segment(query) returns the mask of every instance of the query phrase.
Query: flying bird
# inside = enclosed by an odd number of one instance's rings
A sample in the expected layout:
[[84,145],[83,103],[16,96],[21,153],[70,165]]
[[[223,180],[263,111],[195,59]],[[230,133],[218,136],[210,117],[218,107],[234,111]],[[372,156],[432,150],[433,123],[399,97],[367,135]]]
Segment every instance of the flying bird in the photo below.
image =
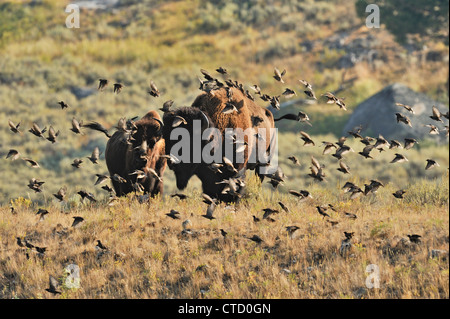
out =
[[108,80],[106,79],[99,79],[99,83],[98,90],[104,91],[103,90],[106,86],[107,88],[108,82]]
[[72,125],[71,131],[72,131],[77,134],[82,134],[81,129],[82,120],[80,123],[74,116],[71,121]]
[[408,111],[413,114],[415,114],[415,113],[411,106],[406,105],[401,103],[395,103],[396,105],[404,108]]
[[21,130],[20,132],[19,128],[21,124],[20,121],[18,124],[14,124],[10,119],[8,122],[10,129],[13,133],[21,133]]
[[29,158],[23,158],[21,159],[27,162],[31,165],[32,168],[39,168],[40,166],[36,161]]
[[49,128],[47,140],[51,142],[53,145],[56,141],[56,138],[59,136],[60,132],[58,129],[57,133],[51,125]]
[[400,163],[408,161],[408,160],[404,155],[397,153],[396,152],[395,157],[390,163]]
[[215,203],[211,203],[208,207],[205,214],[201,216],[204,217],[210,220],[215,219],[215,216],[214,218],[213,213],[216,207],[216,205]]
[[437,166],[440,166],[435,160],[431,159],[426,159],[427,163],[425,169],[426,170],[432,169],[433,168]]
[[431,128],[430,129],[429,134],[432,135],[437,135],[439,134],[439,130],[438,127],[435,126],[435,125],[429,124],[427,124],[423,126]]
[[286,88],[284,92],[281,94],[287,98],[289,98],[293,96],[296,96],[297,95],[295,91],[289,88]]
[[41,130],[39,126],[35,123],[33,123],[33,124],[29,131],[30,132],[34,135],[38,137],[40,137],[44,138],[43,133],[45,133],[47,129],[45,126],[42,130]]
[[443,122],[441,118],[442,115],[438,108],[433,105],[432,110],[432,115],[430,116],[429,117],[434,120],[439,122]]
[[341,161],[339,161],[339,166],[340,166],[337,170],[345,174],[350,174],[350,170],[349,166],[345,163]]
[[105,134],[107,138],[110,138],[112,136],[107,132],[109,131],[100,124],[100,123],[93,121],[90,122],[85,124],[80,124],[81,127],[84,127],[89,129],[94,130],[101,132]]
[[167,216],[173,219],[180,219],[179,214],[181,214],[177,211],[172,209],[170,212],[171,213],[164,214]]
[[422,241],[421,240],[420,238],[423,236],[416,234],[410,234],[412,235],[407,235],[407,236],[412,243],[414,243],[418,244]]
[[152,81],[150,81],[150,91],[148,91],[149,94],[154,97],[158,97],[160,96],[160,92],[157,87],[155,83]]
[[404,148],[407,150],[411,149],[415,144],[419,144],[417,140],[413,138],[405,138],[404,141]]
[[7,155],[6,154],[6,159],[11,158],[12,162],[13,161],[17,159],[20,157],[20,153],[16,150],[14,149],[10,149]]
[[58,290],[59,284],[57,280],[51,275],[49,275],[49,288],[46,288],[45,290],[50,293],[54,295],[61,294],[61,291]]
[[406,116],[402,114],[397,112],[395,115],[396,115],[396,117],[397,123],[401,122],[411,127],[412,127],[412,125],[410,119]]
[[315,144],[313,140],[311,139],[310,135],[303,131],[300,131],[301,136],[302,134],[301,138],[304,142],[303,146],[312,146],[310,145],[314,146]]
[[119,94],[122,90],[124,86],[123,84],[119,83],[115,83],[114,86],[114,90],[113,88],[114,93]]
[[226,69],[222,67],[220,67],[216,69],[217,72],[224,75],[227,74],[228,74]]
[[99,156],[100,156],[100,152],[98,147],[95,147],[90,157],[86,157],[94,164],[98,164]]
[[273,78],[282,83],[284,83],[284,81],[282,77],[286,74],[286,70],[284,68],[283,72],[279,72],[281,71],[279,69],[275,67],[274,70],[274,74]]
[[71,165],[76,168],[77,168],[77,169],[81,167],[81,165],[83,162],[83,160],[81,159],[74,159]]
[[53,194],[53,196],[57,198],[60,201],[64,201],[66,195],[67,189],[65,186],[59,189],[57,193]]
[[288,159],[291,160],[294,165],[300,165],[300,162],[296,156],[289,156]]
[[61,109],[64,109],[69,107],[69,106],[66,102],[62,101],[59,101],[58,103],[61,107]]
[[74,216],[73,218],[73,222],[71,226],[71,227],[75,227],[84,221],[84,218],[79,216]]

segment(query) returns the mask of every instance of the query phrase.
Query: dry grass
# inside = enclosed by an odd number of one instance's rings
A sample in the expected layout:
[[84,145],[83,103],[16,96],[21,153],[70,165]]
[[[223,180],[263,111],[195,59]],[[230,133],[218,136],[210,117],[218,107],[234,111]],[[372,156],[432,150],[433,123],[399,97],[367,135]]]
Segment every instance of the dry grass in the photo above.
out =
[[[43,221],[38,222],[37,209],[25,201],[14,203],[16,213],[12,214],[7,206],[0,209],[0,236],[2,243],[0,254],[0,298],[247,298],[449,298],[449,258],[429,258],[430,250],[437,249],[448,251],[449,231],[448,198],[444,205],[423,205],[410,201],[401,202],[390,195],[391,189],[382,189],[366,198],[350,200],[342,196],[337,202],[326,192],[314,191],[314,198],[302,203],[290,195],[265,190],[261,192],[253,179],[249,183],[249,196],[236,206],[219,205],[215,212],[216,219],[211,221],[201,217],[207,205],[202,202],[200,193],[194,192],[186,201],[170,198],[158,198],[143,204],[132,198],[123,198],[111,207],[104,203],[74,207],[61,212],[61,207],[48,206],[49,213]],[[280,199],[290,208],[290,214],[283,211],[274,216],[275,222],[253,222],[252,215],[262,217],[262,209],[266,207],[277,208]],[[72,262],[80,267],[81,287],[76,289],[65,287],[65,269]],[[366,267],[370,264],[378,265],[380,272],[380,289],[366,289]],[[340,222],[333,227],[317,213],[315,206],[332,202],[338,212],[329,211],[331,219]],[[351,251],[343,258],[338,251],[345,232],[355,232]],[[34,249],[20,248],[16,242],[16,237],[24,237],[35,246],[48,248],[44,255],[37,254]],[[59,279],[62,294],[54,296],[47,291],[49,274]],[[412,244],[405,235],[414,233],[422,235],[422,244]],[[183,235],[181,222],[190,219],[193,234]],[[173,208],[181,212],[181,219],[175,221],[164,215]],[[86,220],[77,228],[70,227],[74,216],[81,216]],[[95,248],[97,238],[109,248],[105,254]],[[299,227],[292,239],[288,236],[285,227],[292,225]],[[256,234],[265,241],[258,244],[246,238]],[[355,220],[346,219],[343,212],[353,212],[359,217]],[[448,195],[448,181],[443,181],[434,186],[445,189]],[[229,233],[225,239],[220,234],[221,228]],[[422,185],[417,189],[426,192],[426,187]]]

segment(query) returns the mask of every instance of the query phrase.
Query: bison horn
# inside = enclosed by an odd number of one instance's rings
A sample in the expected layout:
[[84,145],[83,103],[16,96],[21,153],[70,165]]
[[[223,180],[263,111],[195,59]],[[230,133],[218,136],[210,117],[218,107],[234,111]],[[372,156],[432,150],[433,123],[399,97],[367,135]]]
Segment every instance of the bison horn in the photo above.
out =
[[158,131],[157,132],[158,136],[160,134],[164,125],[162,121],[158,119],[153,117],[152,119],[153,119],[158,122],[160,126]]
[[209,128],[210,126],[209,120],[206,114],[202,111],[200,111],[202,115],[206,121],[206,125],[207,123],[206,127]]

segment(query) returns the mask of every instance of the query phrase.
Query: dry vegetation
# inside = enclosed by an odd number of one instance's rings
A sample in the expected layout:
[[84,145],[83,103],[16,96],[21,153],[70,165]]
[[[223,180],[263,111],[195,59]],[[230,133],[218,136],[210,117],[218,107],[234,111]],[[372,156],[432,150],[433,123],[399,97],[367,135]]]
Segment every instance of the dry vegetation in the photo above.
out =
[[[83,10],[80,30],[70,30],[64,27],[66,1],[46,0],[35,6],[24,5],[20,0],[0,3],[0,153],[3,158],[0,163],[0,298],[293,298],[449,298],[449,217],[448,146],[424,141],[406,153],[410,162],[390,165],[395,149],[375,154],[375,160],[365,160],[356,153],[364,147],[359,141],[349,137],[347,143],[357,152],[344,157],[351,169],[351,176],[337,172],[337,159],[322,154],[321,141],[335,142],[341,136],[343,125],[358,104],[388,84],[401,82],[448,105],[448,58],[424,63],[423,40],[412,41],[407,48],[399,45],[385,29],[367,30],[355,14],[353,1],[272,1],[194,1],[122,0],[115,12]],[[307,129],[316,142],[315,147],[303,147],[297,132],[307,127],[295,122],[278,121],[280,164],[289,179],[275,191],[265,180],[262,186],[248,173],[248,195],[236,205],[217,207],[213,221],[201,217],[208,206],[201,201],[199,180],[192,180],[186,192],[190,197],[185,202],[170,197],[176,190],[172,171],[165,171],[165,196],[141,204],[132,195],[109,204],[106,192],[94,186],[95,174],[107,173],[103,155],[98,166],[86,161],[78,171],[70,166],[72,159],[88,157],[96,145],[103,151],[107,140],[102,133],[92,131],[80,137],[69,132],[73,115],[84,121],[96,120],[112,131],[119,118],[141,116],[149,110],[157,110],[166,100],[175,99],[174,107],[190,104],[199,92],[196,75],[201,67],[212,71],[221,65],[229,69],[230,77],[248,85],[259,84],[268,95],[278,94],[281,88],[272,78],[274,66],[287,69],[286,83],[297,85],[299,78],[308,79],[320,93],[338,89],[345,69],[347,78],[356,77],[355,81],[339,94],[346,98],[348,113],[325,104],[287,106],[282,113],[305,111],[314,125]],[[345,44],[371,36],[379,57],[371,64],[364,60],[347,69],[339,65],[348,52],[334,47],[337,35],[343,35]],[[351,200],[340,188],[348,180],[362,187],[371,179],[380,179],[385,185],[377,193]],[[26,132],[33,122],[62,130],[57,142],[53,145]],[[326,182],[314,182],[308,177],[311,154],[325,165]],[[3,159],[11,147],[38,161],[41,166],[37,171],[21,162]],[[119,95],[96,91],[99,77],[123,83],[127,86]],[[380,289],[366,288],[366,266],[376,264],[380,271]],[[67,285],[65,267],[75,263],[80,269],[81,287],[76,289]],[[448,57],[448,41],[434,40],[425,44],[430,52]],[[338,224],[333,226],[317,212],[316,205],[332,204],[337,211],[327,211]],[[260,217],[265,207],[279,209],[274,221],[253,222],[253,215]],[[342,257],[339,251],[345,232],[355,232],[351,250]],[[43,193],[35,194],[25,186],[32,176],[44,180]],[[290,189],[308,189],[314,197],[302,202],[286,192]],[[94,193],[99,203],[82,203],[77,193],[81,188]],[[146,93],[150,78],[156,82],[162,93],[162,98],[153,99]],[[62,206],[51,195],[64,185],[68,188],[67,202]],[[49,274],[58,279],[61,294],[53,295],[45,290],[49,285]],[[46,247],[45,254],[17,245],[17,237],[39,247]],[[23,135],[11,134],[7,119],[22,123]],[[441,166],[425,172],[425,158],[435,158]],[[172,208],[178,210],[182,217],[176,221],[166,216]],[[406,190],[405,199],[395,199],[391,193],[402,188]],[[410,243],[407,234],[421,234],[422,243]],[[182,221],[191,220],[191,233],[182,233]],[[293,225],[300,227],[291,239],[284,227]],[[84,217],[84,222],[77,227],[71,227],[74,215]],[[41,222],[36,214],[39,208],[46,208],[49,213]],[[297,155],[302,165],[294,167],[287,157]],[[71,107],[63,112],[56,103],[65,100]],[[257,244],[246,237],[259,235],[265,242]],[[287,204],[291,213],[281,211],[278,201]],[[97,239],[107,246],[107,252],[96,248]],[[90,95],[79,98],[77,89],[85,90]],[[344,212],[357,214],[356,220],[346,218]],[[229,233],[225,239],[221,234],[220,228]]]
[[[235,206],[220,205],[215,212],[216,219],[210,221],[201,216],[208,206],[201,201],[200,193],[194,191],[187,200],[157,198],[141,205],[134,197],[124,198],[109,205],[105,202],[92,205],[88,204],[63,210],[58,206],[48,206],[49,213],[41,222],[35,214],[38,208],[25,200],[14,202],[15,214],[6,207],[0,210],[0,236],[2,243],[0,254],[0,298],[449,298],[448,247],[449,243],[448,176],[430,185],[413,185],[412,198],[396,199],[390,194],[396,189],[386,186],[374,194],[351,201],[345,193],[335,196],[318,188],[312,189],[313,198],[301,203],[291,195],[267,191],[259,192],[258,180],[249,176],[250,195]],[[81,288],[76,289],[65,286],[67,274],[63,269],[73,262],[80,267]],[[380,289],[366,289],[366,267],[370,264],[378,265],[380,272]],[[279,199],[288,206],[290,213],[282,211],[274,216],[275,222],[264,220],[255,224],[252,215],[262,218],[262,209],[268,207],[279,209]],[[338,224],[333,226],[317,212],[315,205],[333,204],[337,211],[327,211]],[[351,250],[343,256],[339,251],[345,231],[355,233]],[[47,291],[49,274],[60,280],[62,294],[54,296]],[[417,194],[437,192],[445,197],[426,204],[416,201]],[[17,246],[16,237],[20,237],[39,247],[47,247],[45,254],[38,254],[36,250]],[[181,213],[180,220],[173,220],[164,214],[175,208]],[[422,234],[422,242],[418,244],[411,243],[406,234]],[[300,227],[291,238],[284,227],[292,225]],[[76,227],[71,227],[74,215],[86,219]],[[191,232],[183,234],[182,222],[188,219]],[[105,252],[96,248],[96,240],[100,240],[109,249]],[[265,242],[258,244],[246,238],[259,235]],[[346,218],[344,212],[356,213],[357,219]],[[446,251],[435,257],[431,258],[432,250]],[[228,233],[225,239],[219,230],[223,229]]]

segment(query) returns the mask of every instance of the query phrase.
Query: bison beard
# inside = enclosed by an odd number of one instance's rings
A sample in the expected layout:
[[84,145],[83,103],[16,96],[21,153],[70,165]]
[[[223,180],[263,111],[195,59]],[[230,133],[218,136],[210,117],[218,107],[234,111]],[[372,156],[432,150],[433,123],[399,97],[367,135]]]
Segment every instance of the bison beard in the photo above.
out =
[[[201,162],[195,162],[191,151],[189,161],[182,161],[178,163],[169,163],[169,168],[174,171],[178,189],[184,189],[191,177],[195,175],[201,180],[203,192],[222,201],[229,202],[236,201],[240,195],[223,194],[223,190],[228,185],[221,182],[237,175],[243,175],[246,169],[257,169],[259,164],[249,163],[250,153],[256,143],[265,143],[264,148],[267,152],[271,140],[270,129],[274,128],[274,122],[271,112],[259,106],[243,95],[240,90],[232,88],[233,92],[231,101],[229,101],[225,89],[216,90],[211,94],[206,93],[198,96],[191,107],[183,107],[165,114],[163,118],[164,125],[163,130],[163,135],[166,145],[166,154],[170,155],[173,146],[180,142],[179,138],[171,141],[171,134],[174,129],[172,125],[176,116],[182,117],[188,123],[177,126],[187,129],[190,133],[190,146],[194,143],[193,138],[194,120],[201,121],[201,135],[208,128],[215,128],[219,130],[223,141],[226,129],[237,129],[248,130],[262,128],[266,128],[266,136],[263,136],[263,142],[257,140],[253,134],[243,136],[247,146],[244,152],[244,162],[236,162],[236,157],[230,158],[239,174],[222,167],[221,172],[214,172],[210,167],[210,163],[205,162],[202,157]],[[239,111],[228,115],[221,113],[227,102],[233,103]],[[252,118],[256,116],[260,117],[263,121],[256,126],[252,126]],[[211,140],[201,140],[201,151]],[[224,147],[226,143],[222,143],[222,154],[225,154]],[[239,192],[244,190],[240,188]]]
[[[117,196],[122,196],[137,190],[132,185],[136,183],[142,184],[143,193],[149,193],[153,196],[163,192],[163,183],[147,170],[154,169],[160,178],[162,176],[166,167],[166,158],[161,156],[165,154],[165,143],[162,137],[162,124],[161,119],[158,113],[154,111],[150,111],[141,119],[135,123],[135,128],[130,137],[129,133],[122,131],[116,131],[108,141],[105,152],[105,156],[106,162],[110,176],[117,174],[126,179],[126,183],[121,183],[111,180]],[[145,177],[138,180],[136,175],[129,175],[139,169],[145,173]]]

